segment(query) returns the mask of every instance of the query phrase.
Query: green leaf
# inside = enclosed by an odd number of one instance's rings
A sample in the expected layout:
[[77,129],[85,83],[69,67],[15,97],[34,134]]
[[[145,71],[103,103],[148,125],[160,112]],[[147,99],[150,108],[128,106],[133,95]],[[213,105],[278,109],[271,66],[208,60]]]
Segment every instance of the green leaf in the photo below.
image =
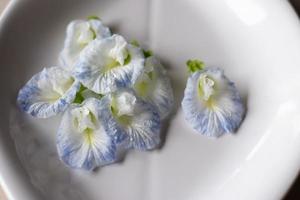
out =
[[90,20],[101,20],[98,16],[94,15],[90,16],[88,16],[87,19]]
[[191,73],[193,73],[197,71],[203,70],[205,66],[205,63],[199,60],[195,59],[196,60],[188,60],[186,63],[188,70]]
[[150,50],[143,50],[144,57],[147,58],[153,55],[153,52]]

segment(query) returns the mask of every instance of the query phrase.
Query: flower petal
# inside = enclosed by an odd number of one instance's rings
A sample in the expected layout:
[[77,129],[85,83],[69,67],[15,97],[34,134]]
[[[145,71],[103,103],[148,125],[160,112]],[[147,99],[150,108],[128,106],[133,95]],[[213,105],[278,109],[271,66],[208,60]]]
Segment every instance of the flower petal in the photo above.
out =
[[149,102],[156,106],[162,119],[166,118],[169,114],[173,108],[174,100],[173,92],[169,78],[167,76],[166,71],[159,61],[155,57],[151,56],[152,57],[147,58],[145,62],[145,71],[143,75],[141,75],[134,85],[134,89],[138,95],[144,99],[144,100]]
[[84,86],[93,91],[101,94],[105,94],[116,91],[119,88],[127,87],[132,86],[138,77],[143,71],[144,59],[143,54],[140,48],[131,45],[126,43],[123,37],[118,35],[112,35],[114,36],[101,40],[96,40],[91,43],[82,53],[78,61],[75,65],[74,71],[74,75]]
[[99,20],[95,19],[92,19],[88,20],[88,22],[93,30],[96,34],[96,39],[104,39],[102,38],[110,37],[111,35],[110,29],[108,27],[104,26],[102,22]]
[[[102,112],[102,116],[105,122],[104,126],[107,132],[114,138],[116,143],[125,145],[129,148],[133,148],[141,150],[149,150],[154,148],[158,146],[160,142],[160,118],[156,108],[135,96],[134,91],[126,89],[103,97],[102,102],[101,108]],[[124,110],[124,102],[129,102],[132,107],[131,109],[125,108]]]
[[60,64],[70,71],[73,69],[73,66],[80,53],[89,43],[95,39],[99,40],[108,37],[112,36],[108,27],[104,26],[100,20],[92,19],[90,20],[75,20],[70,23],[67,28],[66,37],[64,44],[64,48],[60,54],[59,61],[60,59]]
[[182,108],[186,119],[192,126],[196,130],[201,134],[212,137],[218,137],[225,133],[232,133],[238,128],[243,118],[245,111],[241,98],[233,83],[226,77],[221,69],[207,68],[207,69],[196,72],[189,77],[182,102]]
[[65,111],[71,102],[72,103],[80,87],[80,83],[74,80],[71,75],[60,67],[53,67],[49,68],[46,68],[41,72],[33,76],[19,92],[17,102],[21,109],[35,117],[42,118],[47,118],[56,115],[61,112]]
[[91,170],[99,166],[105,165],[114,162],[116,159],[116,147],[111,138],[105,131],[102,124],[103,123],[100,119],[100,100],[93,98],[89,98],[80,105],[78,104],[74,104],[65,112],[60,125],[57,137],[57,145],[58,153],[62,161],[67,165],[72,168]]

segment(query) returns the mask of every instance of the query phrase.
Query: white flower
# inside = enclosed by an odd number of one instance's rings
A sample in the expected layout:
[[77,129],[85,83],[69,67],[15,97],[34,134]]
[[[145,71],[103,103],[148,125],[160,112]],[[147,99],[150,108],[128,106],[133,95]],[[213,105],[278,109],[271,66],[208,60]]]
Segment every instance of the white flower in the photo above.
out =
[[141,49],[127,43],[123,37],[119,35],[115,35],[101,40],[95,40],[86,48],[82,52],[79,58],[78,62],[76,62],[74,70],[74,75],[85,87],[97,93],[106,94],[115,91],[120,88],[132,86],[138,77],[143,72],[144,62],[144,57]]
[[79,55],[82,50],[92,41],[96,39],[99,40],[111,36],[109,28],[103,25],[101,21],[96,19],[92,19],[88,20],[75,20],[70,23],[67,28],[66,34],[66,38],[64,43],[64,47],[60,55],[60,64],[66,68],[70,72],[73,68],[73,66]]
[[127,90],[122,90],[115,93],[112,93],[104,97],[101,102],[101,110],[103,118],[105,130],[113,137],[116,143],[124,145],[128,148],[133,148],[141,150],[147,150],[152,149],[158,146],[160,142],[160,118],[156,108],[142,100],[137,97],[132,90],[126,89]]
[[133,87],[136,92],[140,97],[156,106],[159,112],[162,120],[169,114],[172,109],[174,102],[173,91],[168,77],[164,68],[160,63],[155,57],[151,56],[146,59],[145,64],[145,71],[139,78],[136,82]]
[[80,83],[74,80],[70,74],[66,71],[60,67],[52,67],[50,68],[46,68],[41,72],[33,76],[19,92],[18,98],[17,100],[19,105],[22,110],[36,117],[41,118],[45,118],[53,116],[59,113],[64,111],[75,98],[76,94],[80,87]]
[[201,70],[194,73],[188,78],[187,85],[184,93],[184,97],[182,103],[182,108],[186,119],[192,126],[196,130],[201,134],[212,137],[218,137],[225,133],[233,133],[239,126],[243,118],[245,111],[242,101],[238,92],[233,83],[226,77],[221,69],[216,68],[206,68],[208,69]]
[[100,100],[93,98],[89,98],[80,105],[78,104],[72,104],[70,108],[65,113],[61,122],[61,124],[58,130],[57,141],[57,146],[59,157],[64,163],[70,167],[75,168],[89,170],[93,170],[94,168],[114,162],[116,159],[115,153],[116,149],[115,145],[111,138],[105,131],[103,127],[103,121],[101,121],[100,104]]

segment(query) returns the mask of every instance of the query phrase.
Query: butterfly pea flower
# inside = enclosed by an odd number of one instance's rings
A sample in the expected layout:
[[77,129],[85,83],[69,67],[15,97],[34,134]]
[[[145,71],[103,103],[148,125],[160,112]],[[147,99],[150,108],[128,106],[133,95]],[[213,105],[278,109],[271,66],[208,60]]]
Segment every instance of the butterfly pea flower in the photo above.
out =
[[242,121],[245,111],[241,98],[233,82],[228,79],[224,74],[223,70],[216,68],[204,68],[203,63],[199,61],[195,60],[193,61],[188,61],[189,71],[192,73],[188,79],[182,102],[182,108],[186,119],[192,126],[196,130],[203,135],[211,137],[218,137],[226,133],[233,133],[239,126]]
[[63,49],[60,54],[59,58],[60,64],[70,71],[73,69],[74,64],[78,57],[80,53],[85,47],[89,45],[90,42],[97,39],[98,40],[111,36],[111,33],[108,27],[104,26],[98,18],[94,17],[91,17],[87,20],[75,20],[71,22],[67,27],[66,36]]
[[102,125],[107,122],[101,120],[100,103],[102,101],[95,98],[88,98],[81,104],[72,104],[63,116],[61,123],[58,130],[57,139],[57,148],[60,159],[68,166],[72,168],[88,170],[92,170],[97,167],[112,163],[116,160],[116,147],[111,137],[106,132]]
[[174,101],[173,93],[169,78],[168,77],[164,68],[158,60],[153,56],[151,56],[145,59],[145,67],[144,72],[137,80],[133,87],[138,96],[147,101],[155,105],[159,112],[161,119],[165,119],[172,109]]
[[58,114],[66,110],[68,106],[72,103],[75,98],[76,94],[80,87],[80,83],[73,78],[67,71],[60,67],[52,67],[48,68],[44,68],[43,70],[32,77],[19,92],[17,100],[19,107],[24,111],[35,117],[40,118],[47,118]]
[[143,72],[144,62],[144,58],[142,50],[139,48],[127,43],[123,37],[119,35],[112,35],[114,36],[99,40],[95,40],[87,47],[82,52],[78,60],[75,64],[74,71],[74,75],[84,86],[98,94],[105,94],[116,91],[117,89],[132,86],[138,77]]
[[124,90],[109,94],[103,97],[102,102],[101,108],[103,117],[105,122],[104,126],[107,132],[113,137],[115,142],[119,145],[128,148],[134,148],[140,150],[149,150],[154,148],[158,146],[160,142],[160,118],[159,114],[154,106],[144,101],[136,96],[132,90],[128,89],[124,89]]

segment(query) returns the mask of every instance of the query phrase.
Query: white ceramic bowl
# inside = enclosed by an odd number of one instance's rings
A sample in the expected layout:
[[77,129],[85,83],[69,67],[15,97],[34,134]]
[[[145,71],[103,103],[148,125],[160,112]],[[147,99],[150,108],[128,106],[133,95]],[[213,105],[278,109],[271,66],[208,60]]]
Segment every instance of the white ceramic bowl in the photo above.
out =
[[[193,200],[204,199],[257,200],[280,199],[289,187],[299,170],[300,156],[300,55],[300,28],[298,18],[287,1],[283,0],[142,0],[117,0],[111,1],[49,0],[39,1],[12,1],[1,18],[0,31],[0,89],[1,93],[0,104],[0,181],[11,200],[33,200],[37,199],[50,200],[96,200],[100,199],[151,200]],[[54,140],[59,119],[38,120],[21,113],[16,106],[16,96],[19,89],[32,75],[43,68],[57,64],[57,56],[62,47],[66,25],[73,19],[84,18],[90,15],[99,15],[107,25],[111,26],[114,32],[120,33],[129,39],[137,39],[144,45],[154,50],[168,68],[175,91],[177,110],[163,130],[165,137],[165,143],[162,149],[151,152],[143,152],[131,151],[121,163],[102,168],[93,173],[69,170],[57,160]],[[180,104],[187,75],[184,61],[190,58],[201,58],[210,66],[219,66],[225,69],[226,73],[236,84],[243,97],[248,109],[246,117],[241,127],[235,135],[227,135],[217,140],[213,140],[197,135],[184,120]]]

